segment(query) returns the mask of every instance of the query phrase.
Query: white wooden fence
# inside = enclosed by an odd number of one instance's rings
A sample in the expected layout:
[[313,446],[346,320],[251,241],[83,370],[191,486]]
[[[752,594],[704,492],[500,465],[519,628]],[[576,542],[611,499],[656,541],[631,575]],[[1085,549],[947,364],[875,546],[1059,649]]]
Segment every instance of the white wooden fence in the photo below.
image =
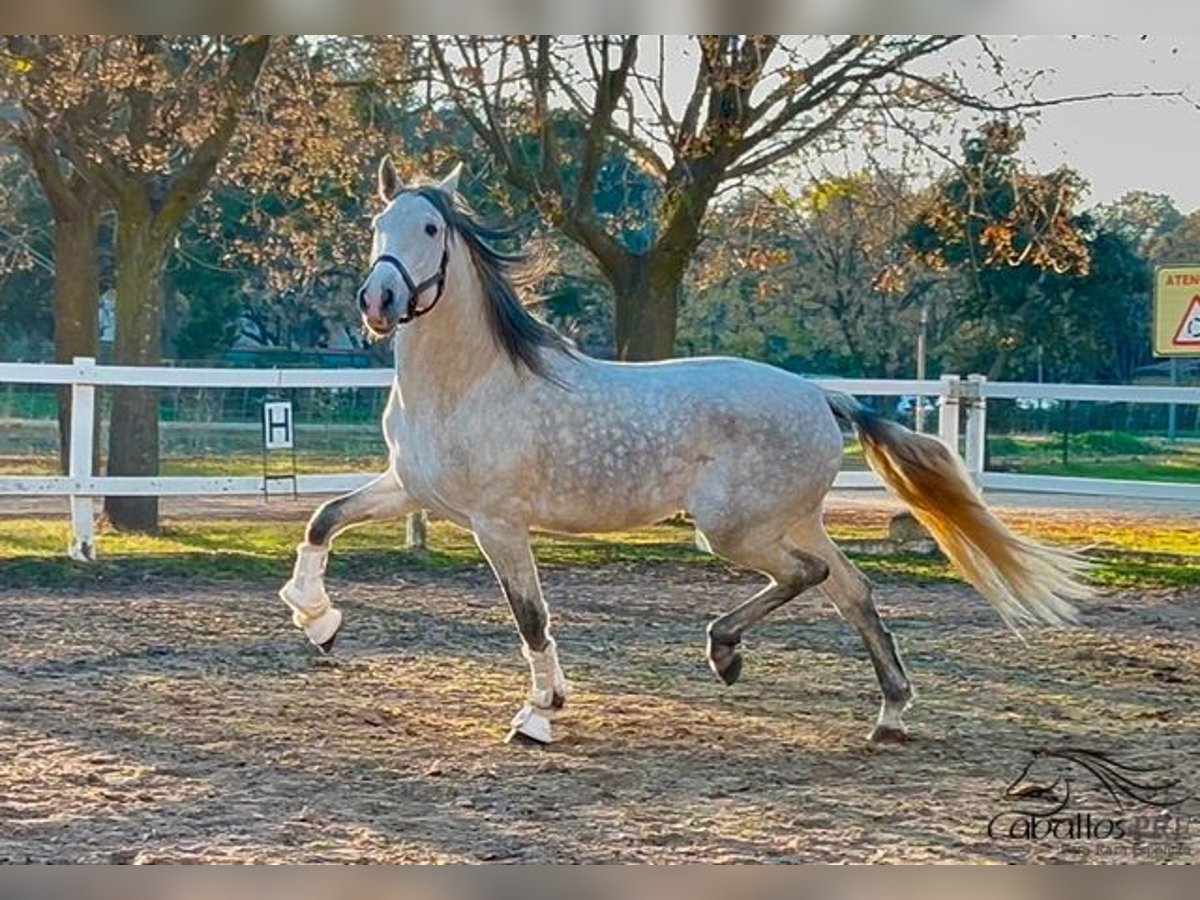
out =
[[[90,358],[76,358],[72,365],[0,363],[0,383],[72,386],[72,413],[69,473],[64,476],[0,476],[0,496],[69,496],[72,537],[68,553],[78,560],[94,557],[94,498],[111,495],[174,496],[263,495],[271,486],[260,476],[213,477],[205,476],[120,477],[96,475],[92,470],[96,386],[131,386],[288,389],[293,388],[388,388],[392,377],[391,369],[229,369],[99,366]],[[1200,405],[1200,387],[1124,386],[988,382],[984,377],[947,375],[935,380],[817,379],[822,386],[856,395],[938,397],[938,434],[951,448],[960,449],[960,424],[965,410],[965,431],[961,445],[966,466],[983,488],[1008,490],[1188,501],[1200,506],[1200,485],[1160,482],[1029,475],[985,471],[986,408],[990,398]],[[371,474],[299,474],[295,490],[306,495],[349,491],[368,481]],[[879,488],[879,479],[869,471],[840,472],[835,485],[841,488]],[[420,535],[419,523],[410,522],[409,536]]]

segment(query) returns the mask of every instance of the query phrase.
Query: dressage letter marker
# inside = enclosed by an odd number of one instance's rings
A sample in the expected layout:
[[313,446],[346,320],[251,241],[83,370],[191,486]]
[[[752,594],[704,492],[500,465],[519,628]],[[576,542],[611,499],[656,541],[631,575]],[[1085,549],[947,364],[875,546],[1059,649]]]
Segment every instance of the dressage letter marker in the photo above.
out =
[[266,450],[285,449],[293,449],[292,410],[292,405],[290,401],[268,401],[263,404],[263,412],[264,446]]
[[[293,407],[291,401],[270,397],[263,401],[262,424],[263,454],[263,490],[264,498],[269,498],[271,483],[277,481],[290,481],[292,496],[296,497],[298,493],[296,474]],[[288,474],[271,474],[268,460],[269,452],[279,450],[290,451],[291,466]]]
[[1153,345],[1154,355],[1162,357],[1200,356],[1200,265],[1161,266],[1156,272],[1154,298]]

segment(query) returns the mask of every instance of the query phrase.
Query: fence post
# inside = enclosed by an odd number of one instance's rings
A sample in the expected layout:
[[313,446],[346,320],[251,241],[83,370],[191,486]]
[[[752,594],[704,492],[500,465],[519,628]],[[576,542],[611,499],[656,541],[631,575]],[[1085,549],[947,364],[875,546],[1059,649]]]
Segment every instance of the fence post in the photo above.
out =
[[967,412],[965,442],[965,464],[977,485],[981,483],[986,461],[986,408],[987,404],[983,389],[987,381],[986,375],[973,374],[966,377],[970,388],[967,404]]
[[406,549],[411,550],[423,551],[427,549],[427,513],[423,510],[409,514],[406,519]]
[[95,557],[94,506],[92,496],[77,493],[93,476],[93,447],[95,404],[95,359],[90,357],[74,357],[77,380],[72,383],[71,392],[72,397],[68,472],[74,486],[70,499],[71,533],[68,555],[71,559],[82,562],[93,561]]
[[959,398],[960,384],[960,377],[956,375],[943,375],[941,379],[942,384],[940,389],[939,408],[938,435],[945,444],[957,454],[959,451],[959,418],[960,402]]

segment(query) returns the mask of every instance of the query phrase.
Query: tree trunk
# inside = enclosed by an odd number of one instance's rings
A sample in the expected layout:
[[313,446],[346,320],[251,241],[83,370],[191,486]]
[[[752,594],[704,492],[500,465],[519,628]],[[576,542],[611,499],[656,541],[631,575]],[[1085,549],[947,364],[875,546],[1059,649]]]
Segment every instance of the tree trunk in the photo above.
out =
[[998,381],[1006,369],[1011,350],[1006,347],[1001,347],[994,358],[986,374],[988,381]]
[[[97,356],[97,313],[99,288],[98,235],[100,212],[99,205],[84,202],[69,214],[58,215],[55,223],[54,341],[56,362],[70,364],[75,356]],[[71,387],[66,385],[59,388],[58,418],[59,430],[60,471],[67,475],[69,462],[71,410]]]
[[[138,196],[122,198],[118,208],[115,364],[120,365],[156,365],[161,359],[162,302],[160,281],[165,247],[155,233],[153,215],[141,191]],[[159,388],[116,388],[111,414],[107,473],[111,476],[157,476],[159,468]],[[158,497],[105,497],[105,512],[111,524],[120,529],[155,533],[158,527]]]
[[615,293],[615,346],[617,359],[627,361],[643,361],[664,359],[674,356],[678,311],[687,259],[652,251],[648,254],[633,257],[628,270],[613,286]]

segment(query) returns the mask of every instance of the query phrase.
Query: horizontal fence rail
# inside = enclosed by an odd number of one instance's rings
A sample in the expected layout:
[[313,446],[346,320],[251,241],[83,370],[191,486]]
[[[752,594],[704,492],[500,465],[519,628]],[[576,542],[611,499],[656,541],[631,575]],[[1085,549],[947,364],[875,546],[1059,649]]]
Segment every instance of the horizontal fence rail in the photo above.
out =
[[[89,358],[76,358],[72,364],[0,363],[0,383],[71,387],[72,405],[69,471],[66,476],[0,476],[0,496],[70,497],[72,533],[69,555],[82,561],[94,556],[94,498],[108,496],[267,496],[293,493],[292,484],[261,476],[169,476],[139,477],[99,476],[92,471],[96,387],[253,388],[266,390],[388,388],[393,380],[392,369],[238,369],[100,366]],[[991,472],[985,470],[987,400],[994,399],[1200,405],[1200,387],[1057,384],[989,381],[981,375],[946,375],[937,380],[816,378],[812,381],[826,388],[860,396],[912,396],[920,406],[927,397],[938,399],[938,437],[961,454],[969,472],[984,489],[1194,501],[1200,506],[1200,485],[1176,483]],[[356,489],[374,476],[360,473],[297,474],[294,489],[299,494],[338,493]],[[881,481],[870,471],[839,472],[835,488],[880,488]],[[410,522],[409,535],[424,533]],[[965,433],[960,435],[960,421],[965,417]],[[258,427],[240,422],[242,429]]]
[[51,385],[74,384],[98,386],[249,388],[283,389],[298,388],[384,388],[390,386],[393,374],[391,369],[259,369],[114,366],[97,366],[90,360],[79,358],[72,364],[44,364],[0,363],[0,383],[8,382]]
[[988,382],[980,379],[981,393],[984,398],[1005,399],[1039,399],[1065,401],[1104,402],[1192,405],[1200,403],[1200,387],[1143,386],[1139,385],[1104,385],[1020,382]]

